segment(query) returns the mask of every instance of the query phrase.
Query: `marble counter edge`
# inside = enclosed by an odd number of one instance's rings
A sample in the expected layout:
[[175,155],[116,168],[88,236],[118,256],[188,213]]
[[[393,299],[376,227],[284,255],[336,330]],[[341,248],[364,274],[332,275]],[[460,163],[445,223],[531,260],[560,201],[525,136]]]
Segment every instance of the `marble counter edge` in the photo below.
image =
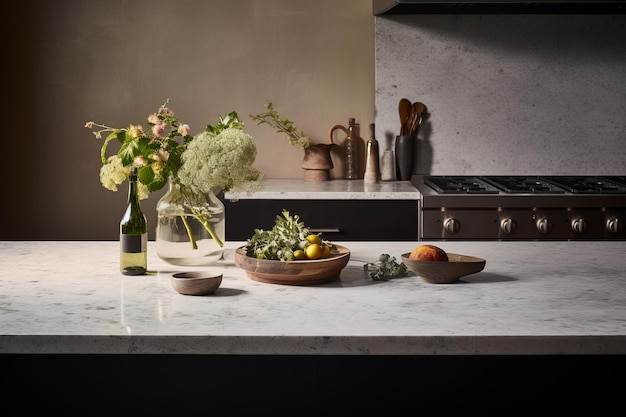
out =
[[333,180],[321,182],[308,182],[303,180],[287,179],[268,179],[265,183],[264,189],[252,193],[242,192],[226,192],[223,198],[231,200],[256,199],[308,199],[331,200],[417,200],[421,199],[421,193],[408,181],[379,182],[371,184],[365,184],[363,180]]
[[255,355],[598,355],[626,355],[626,336],[571,335],[561,336],[333,336],[171,336],[137,335],[0,335],[0,354],[116,354]]

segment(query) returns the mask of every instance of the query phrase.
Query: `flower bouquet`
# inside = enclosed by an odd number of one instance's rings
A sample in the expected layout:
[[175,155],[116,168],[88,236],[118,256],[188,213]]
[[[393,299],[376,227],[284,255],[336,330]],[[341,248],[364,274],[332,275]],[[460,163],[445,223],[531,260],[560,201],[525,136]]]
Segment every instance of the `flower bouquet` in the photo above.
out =
[[[91,121],[84,126],[92,130],[96,138],[101,140],[106,133],[101,149],[100,179],[103,187],[116,192],[118,186],[128,179],[132,167],[137,169],[140,199],[145,199],[153,192],[161,189],[169,182],[171,191],[167,195],[170,204],[189,207],[192,220],[200,223],[219,248],[224,243],[211,224],[212,211],[207,208],[207,195],[215,195],[220,191],[251,192],[262,188],[264,179],[262,174],[252,166],[256,157],[256,147],[253,137],[244,132],[244,124],[234,111],[219,119],[215,125],[207,125],[203,131],[192,136],[188,125],[180,122],[168,106],[169,98],[156,112],[149,115],[147,119],[148,129],[132,124],[126,128],[117,128]],[[178,216],[185,229],[192,250],[198,250],[198,244],[187,214],[179,211]],[[108,143],[117,139],[121,145],[117,153],[107,157]]]

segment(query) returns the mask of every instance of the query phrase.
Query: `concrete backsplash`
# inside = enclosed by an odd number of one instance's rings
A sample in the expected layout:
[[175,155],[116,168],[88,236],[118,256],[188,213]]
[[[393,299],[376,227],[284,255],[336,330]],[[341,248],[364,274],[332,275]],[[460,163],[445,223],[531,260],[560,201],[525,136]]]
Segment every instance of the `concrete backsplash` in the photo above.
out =
[[414,173],[439,175],[448,174],[508,174],[624,175],[626,169],[626,16],[594,15],[392,15],[375,18],[376,64],[376,132],[383,150],[399,132],[398,101],[403,97],[427,104],[431,115],[420,128]]

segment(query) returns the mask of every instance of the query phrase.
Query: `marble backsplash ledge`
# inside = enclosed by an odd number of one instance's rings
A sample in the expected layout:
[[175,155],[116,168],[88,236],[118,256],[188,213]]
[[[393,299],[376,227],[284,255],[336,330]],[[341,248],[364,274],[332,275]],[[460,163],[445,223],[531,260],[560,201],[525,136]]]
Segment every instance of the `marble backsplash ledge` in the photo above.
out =
[[398,101],[403,97],[426,104],[431,115],[420,128],[414,172],[418,174],[548,174],[587,175],[592,174],[621,175],[626,171],[626,52],[626,15],[397,15],[376,18],[376,133],[381,143],[381,151],[390,146],[399,132]]

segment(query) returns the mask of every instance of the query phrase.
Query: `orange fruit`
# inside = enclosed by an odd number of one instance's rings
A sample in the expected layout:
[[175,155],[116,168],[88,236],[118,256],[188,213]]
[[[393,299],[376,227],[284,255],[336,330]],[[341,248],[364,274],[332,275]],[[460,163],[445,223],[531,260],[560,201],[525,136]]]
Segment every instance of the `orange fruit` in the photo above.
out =
[[409,258],[413,260],[428,261],[448,261],[448,257],[446,252],[442,249],[436,246],[432,245],[422,245],[417,247],[410,253]]

